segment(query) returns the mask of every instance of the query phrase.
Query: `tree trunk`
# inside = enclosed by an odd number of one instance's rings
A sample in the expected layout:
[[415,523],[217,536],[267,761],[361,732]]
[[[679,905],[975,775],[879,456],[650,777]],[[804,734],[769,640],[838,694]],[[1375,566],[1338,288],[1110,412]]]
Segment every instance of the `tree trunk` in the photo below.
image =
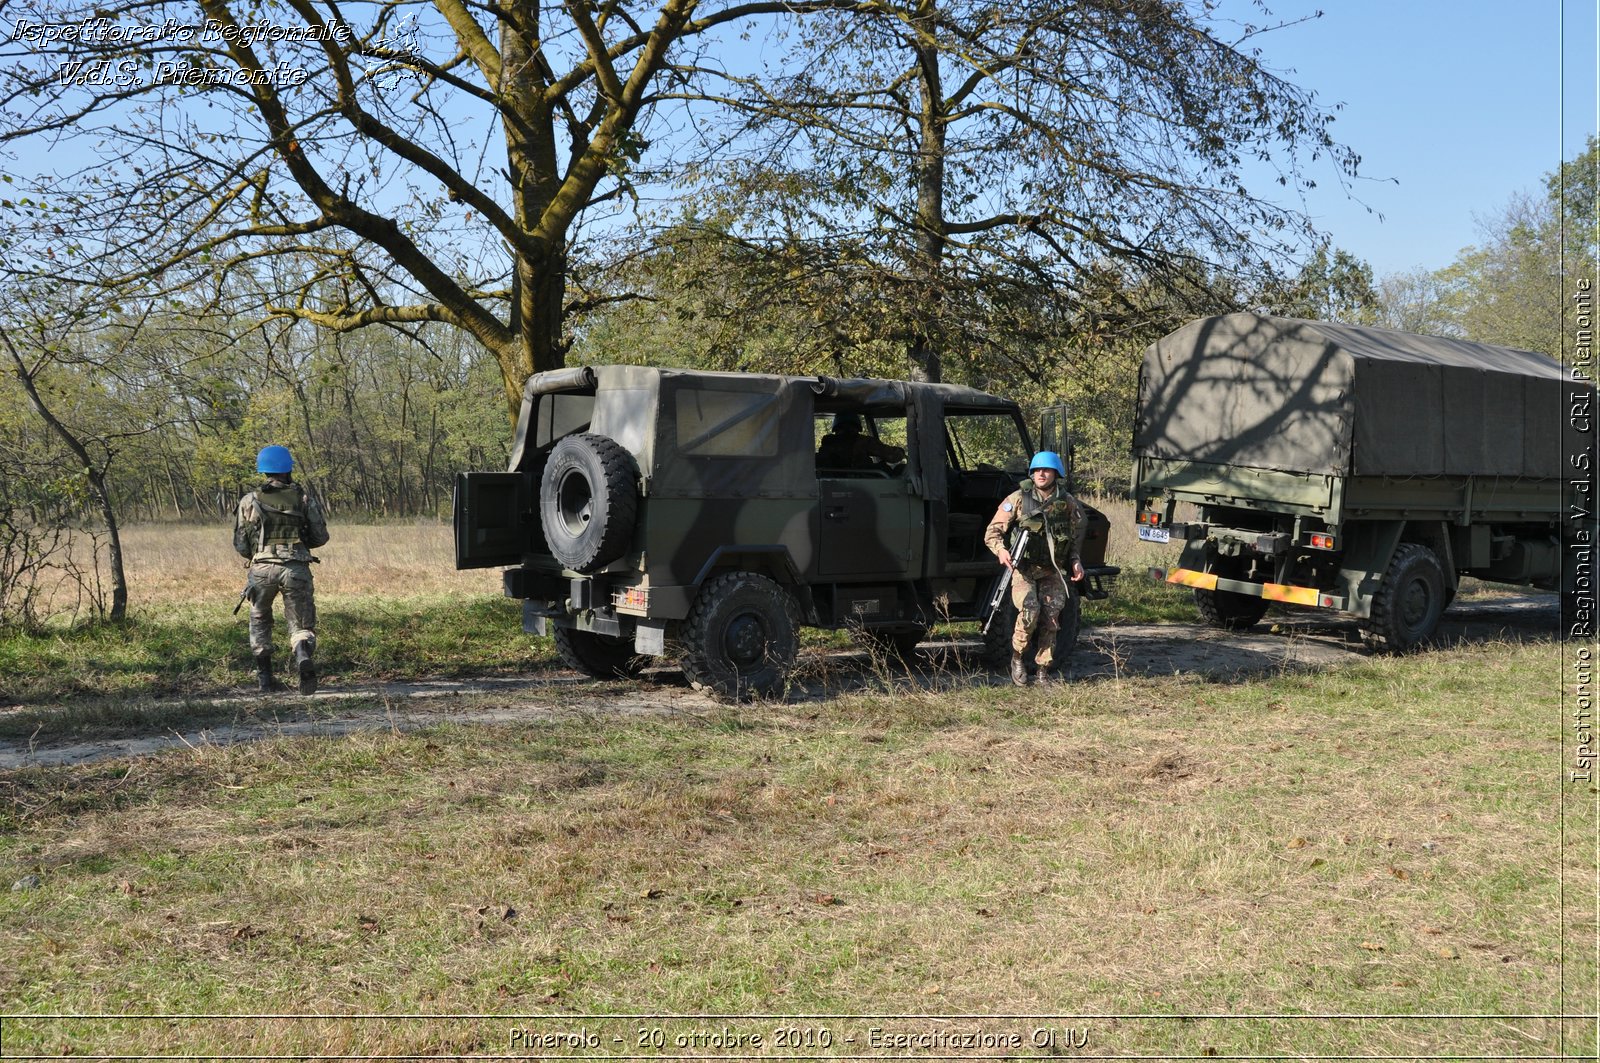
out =
[[82,441],[56,417],[44,403],[35,385],[34,373],[30,372],[6,332],[0,329],[0,334],[13,361],[15,375],[39,416],[81,463],[108,532],[110,573],[112,588],[112,601],[108,616],[114,622],[121,622],[126,616],[128,592],[117,522],[111,496],[102,470],[95,467]]
[[[515,16],[501,19],[501,97],[506,103],[503,118],[515,221],[522,233],[535,234],[560,189],[561,172],[557,157],[554,114],[540,74],[541,61],[537,53],[539,7],[529,0],[522,0],[514,5]],[[532,253],[518,255],[514,266],[510,315],[511,344],[494,352],[501,367],[509,415],[514,426],[520,411],[523,385],[530,374],[563,367],[565,353],[561,340],[567,264],[565,247],[547,243]]]
[[931,0],[919,0],[912,24],[912,48],[917,60],[920,106],[917,156],[915,165],[917,194],[915,245],[913,265],[914,304],[918,309],[907,353],[913,379],[933,383],[942,381],[942,354],[937,341],[942,263],[947,241],[944,207],[946,116],[939,62],[941,52],[936,38],[935,7]]
[[[92,492],[98,504],[108,534],[108,556],[112,585],[112,600],[108,618],[114,622],[122,622],[126,617],[128,592],[118,523],[103,470],[88,469],[88,477]],[[79,445],[73,449],[87,461],[87,452]],[[58,433],[62,432],[59,422],[55,422]],[[68,437],[63,434],[63,440],[68,442]]]

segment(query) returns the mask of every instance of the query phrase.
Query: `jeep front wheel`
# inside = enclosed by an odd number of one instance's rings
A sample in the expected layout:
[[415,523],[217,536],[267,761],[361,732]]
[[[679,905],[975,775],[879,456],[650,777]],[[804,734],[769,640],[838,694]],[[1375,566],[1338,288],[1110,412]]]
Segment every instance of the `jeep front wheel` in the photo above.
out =
[[798,622],[792,601],[782,587],[764,576],[748,572],[731,572],[714,578],[703,587],[682,628],[683,653],[682,669],[694,687],[718,697],[735,700],[781,693],[795,662],[798,648]]
[[980,653],[980,661],[987,670],[1001,672],[1006,670],[1012,655],[1011,645],[1017,614],[1008,586],[1006,593],[997,607],[993,618],[986,631],[979,629],[983,647]]
[[1053,670],[1059,673],[1065,673],[1069,659],[1078,644],[1081,625],[1081,595],[1074,586],[1058,620],[1058,628],[1053,649]]
[[588,575],[622,556],[632,539],[638,502],[632,458],[626,450],[608,437],[582,432],[561,438],[551,451],[540,480],[540,520],[551,554],[569,569]]

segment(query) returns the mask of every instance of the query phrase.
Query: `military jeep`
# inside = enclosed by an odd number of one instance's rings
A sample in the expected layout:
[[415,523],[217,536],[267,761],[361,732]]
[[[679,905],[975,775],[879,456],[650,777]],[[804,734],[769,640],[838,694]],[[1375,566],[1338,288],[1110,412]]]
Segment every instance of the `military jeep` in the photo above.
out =
[[[527,383],[507,471],[459,473],[453,505],[457,569],[505,566],[504,593],[523,602],[524,629],[552,637],[569,666],[595,677],[635,676],[652,657],[675,655],[693,686],[727,699],[781,692],[796,660],[799,627],[848,628],[869,647],[907,656],[935,623],[980,621],[1002,569],[981,542],[999,501],[1022,480],[1034,445],[1017,404],[970,388],[882,380],[697,372],[634,366],[573,367],[534,375]],[[1101,598],[1118,570],[1103,564],[1108,520],[1093,508],[1082,554],[1087,571],[1062,618],[1055,659],[1064,662],[1077,638],[1080,597]],[[1008,594],[982,645],[985,665],[1004,667],[1014,614]],[[835,424],[862,433],[850,446],[828,446]],[[1064,411],[1048,411],[1043,431],[1060,441]]]

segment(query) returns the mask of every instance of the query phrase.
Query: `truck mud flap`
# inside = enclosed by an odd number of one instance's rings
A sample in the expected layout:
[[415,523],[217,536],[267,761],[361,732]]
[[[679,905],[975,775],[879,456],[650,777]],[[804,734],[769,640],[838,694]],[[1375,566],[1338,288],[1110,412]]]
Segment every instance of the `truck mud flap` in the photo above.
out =
[[1153,568],[1152,574],[1168,583],[1204,590],[1226,591],[1291,604],[1337,609],[1345,609],[1344,596],[1331,595],[1314,588],[1278,584],[1269,582],[1261,583],[1224,578],[1215,574],[1180,568],[1168,572]]

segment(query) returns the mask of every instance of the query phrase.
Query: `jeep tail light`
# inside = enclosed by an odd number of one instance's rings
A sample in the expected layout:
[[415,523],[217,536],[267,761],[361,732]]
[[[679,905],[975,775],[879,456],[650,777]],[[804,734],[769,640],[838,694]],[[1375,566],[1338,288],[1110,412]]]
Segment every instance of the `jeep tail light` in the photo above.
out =
[[1328,533],[1312,533],[1309,537],[1309,545],[1314,548],[1325,550],[1332,550],[1336,549],[1336,537]]
[[613,595],[613,605],[618,608],[642,611],[648,611],[648,590],[640,587],[630,587],[616,591]]

